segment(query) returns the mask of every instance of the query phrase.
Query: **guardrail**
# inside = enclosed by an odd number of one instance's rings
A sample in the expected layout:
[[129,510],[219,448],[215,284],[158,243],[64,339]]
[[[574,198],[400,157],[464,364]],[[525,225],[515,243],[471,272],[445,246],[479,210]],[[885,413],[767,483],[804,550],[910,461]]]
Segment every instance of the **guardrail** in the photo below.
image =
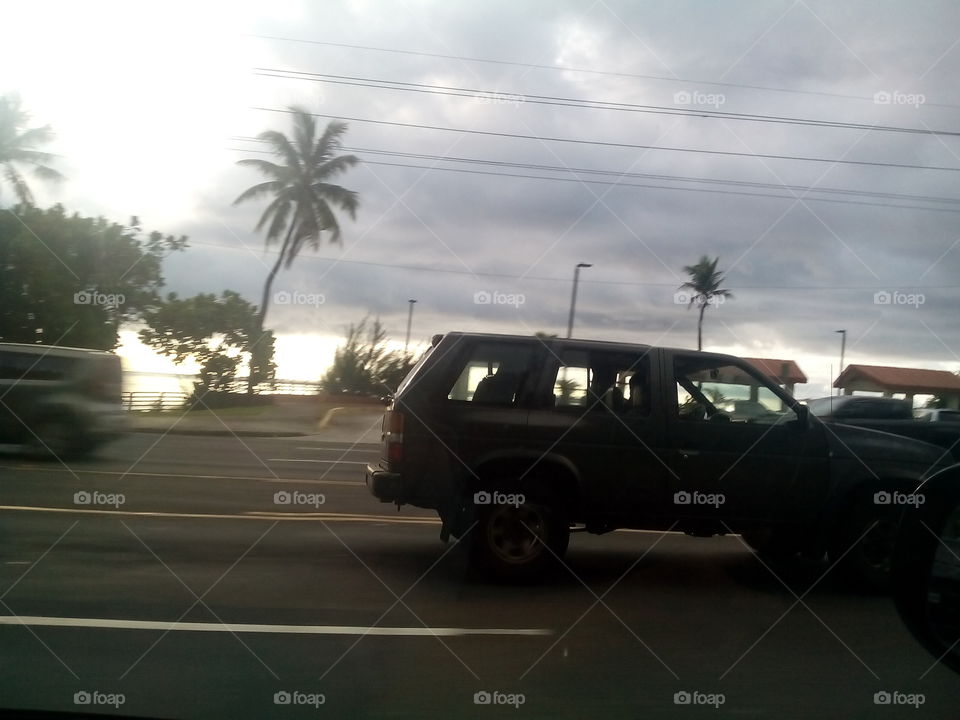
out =
[[183,407],[188,397],[187,393],[181,392],[158,392],[135,391],[122,393],[122,404],[128,411],[141,412],[177,409]]

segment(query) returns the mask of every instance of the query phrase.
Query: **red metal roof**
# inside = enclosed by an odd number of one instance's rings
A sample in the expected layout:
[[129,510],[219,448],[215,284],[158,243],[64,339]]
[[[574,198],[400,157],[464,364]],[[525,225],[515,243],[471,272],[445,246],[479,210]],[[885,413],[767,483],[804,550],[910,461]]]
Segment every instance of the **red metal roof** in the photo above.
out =
[[960,376],[946,370],[938,370],[850,364],[846,367],[834,383],[833,387],[842,387],[851,382],[860,379],[866,380],[893,392],[935,393],[945,391],[960,392]]
[[743,358],[748,362],[770,378],[782,383],[806,383],[808,378],[794,361],[790,360],[759,358]]

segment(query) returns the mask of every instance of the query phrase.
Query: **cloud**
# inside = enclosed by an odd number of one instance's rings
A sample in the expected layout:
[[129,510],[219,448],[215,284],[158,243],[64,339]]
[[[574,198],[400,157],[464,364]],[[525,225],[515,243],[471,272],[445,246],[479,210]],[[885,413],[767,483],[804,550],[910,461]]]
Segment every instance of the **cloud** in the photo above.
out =
[[[183,67],[137,75],[90,75],[70,106],[55,101],[63,83],[47,72],[25,73],[21,91],[62,134],[57,151],[71,160],[70,206],[82,211],[141,216],[146,226],[190,235],[195,245],[164,268],[171,288],[185,294],[231,287],[256,303],[271,259],[253,228],[262,206],[232,207],[231,202],[257,175],[232,163],[261,147],[244,139],[266,128],[286,129],[287,115],[250,109],[302,103],[333,116],[528,135],[703,150],[960,168],[960,146],[954,137],[604,110],[514,101],[522,94],[677,108],[677,92],[714,97],[705,110],[917,128],[952,128],[960,102],[954,80],[960,69],[960,51],[951,45],[960,10],[949,5],[875,7],[867,2],[764,7],[747,14],[692,2],[646,7],[618,1],[586,8],[578,3],[463,5],[421,1],[389,15],[363,3],[328,3],[321,14],[293,2],[278,16],[251,5],[236,8],[229,28],[187,33],[191,82],[182,88]],[[393,126],[354,120],[346,140],[367,163],[339,179],[362,197],[358,220],[343,220],[344,245],[306,254],[278,276],[276,288],[324,292],[323,307],[273,307],[269,323],[280,333],[340,334],[343,325],[368,313],[383,317],[395,338],[404,331],[408,298],[416,297],[418,338],[456,328],[514,332],[565,330],[573,266],[582,260],[595,266],[582,274],[577,314],[578,335],[693,344],[696,315],[671,302],[683,268],[705,253],[720,258],[735,299],[707,314],[707,344],[777,356],[789,352],[824,358],[834,353],[836,328],[847,327],[852,339],[848,361],[960,365],[960,346],[953,323],[960,255],[954,202],[909,197],[960,198],[957,172],[625,148]],[[250,75],[254,66],[363,78],[495,90],[504,102]],[[127,19],[112,28],[121,37],[146,37],[143,52],[123,61],[140,70],[179,47],[181,22],[132,30]],[[610,176],[378,155],[372,150],[680,177],[623,177],[618,185],[586,184],[580,180],[617,180]],[[874,291],[923,291],[928,301],[920,308],[874,306]],[[525,295],[523,307],[476,307],[472,294],[484,290]],[[243,32],[415,52],[410,53],[243,37]],[[873,102],[874,92],[923,94],[923,104]],[[560,181],[450,172],[439,168],[546,176]],[[112,99],[107,113],[78,101],[85,95]],[[601,72],[559,71],[534,66],[555,65]],[[773,189],[704,181],[774,184]],[[376,164],[385,162],[437,168],[430,170]],[[111,145],[109,128],[126,128]],[[71,62],[65,48],[57,59],[60,67]],[[36,57],[29,41],[17,51]],[[847,193],[808,192],[810,186]]]

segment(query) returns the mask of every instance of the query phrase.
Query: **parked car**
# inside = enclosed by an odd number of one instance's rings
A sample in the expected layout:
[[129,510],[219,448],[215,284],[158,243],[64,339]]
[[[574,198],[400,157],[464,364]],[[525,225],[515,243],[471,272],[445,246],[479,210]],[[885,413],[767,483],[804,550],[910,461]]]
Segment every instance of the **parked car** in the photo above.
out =
[[119,357],[109,352],[41,345],[0,343],[0,443],[24,446],[36,452],[61,457],[77,456],[89,453],[120,434],[126,427],[126,416],[121,403],[121,363]]
[[[847,395],[836,397],[828,397],[807,401],[810,412],[826,422],[837,422],[884,431],[912,438],[940,446],[956,462],[960,462],[960,423],[955,424],[943,422],[920,422],[915,418],[911,401],[884,397]],[[947,416],[939,416],[941,420]]]
[[454,332],[434,337],[432,345],[402,383],[384,415],[381,460],[366,469],[366,484],[380,501],[436,509],[442,520],[441,539],[467,538],[474,562],[498,575],[512,578],[536,572],[564,554],[573,525],[595,534],[623,528],[682,531],[699,537],[739,532],[760,551],[773,555],[803,554],[840,559],[861,579],[881,587],[887,579],[898,504],[929,473],[948,465],[939,447],[846,424],[830,427],[810,416],[806,407],[743,360],[719,354],[618,343]]
[[960,422],[960,410],[952,409],[930,408],[919,408],[913,412],[916,419],[927,422],[952,422],[956,423]]
[[812,413],[824,420],[846,421],[851,420],[912,420],[914,416],[911,401],[885,397],[848,395],[825,397],[807,401],[807,405]]

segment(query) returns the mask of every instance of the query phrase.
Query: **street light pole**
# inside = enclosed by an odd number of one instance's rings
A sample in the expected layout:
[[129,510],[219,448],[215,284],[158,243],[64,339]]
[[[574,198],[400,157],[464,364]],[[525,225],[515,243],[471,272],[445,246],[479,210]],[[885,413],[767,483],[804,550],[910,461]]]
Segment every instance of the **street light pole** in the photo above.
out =
[[[845,351],[846,329],[838,330],[834,332],[841,334],[841,341],[840,364],[838,376],[843,373]],[[837,387],[837,395],[840,395],[841,388]]]
[[579,276],[579,272],[581,268],[587,268],[592,267],[592,264],[586,263],[578,263],[575,267],[569,316],[567,334],[566,336],[568,339],[572,337],[573,326]]
[[407,354],[410,339],[414,304],[418,301],[415,299],[409,299],[408,301],[409,305],[405,344],[404,350],[404,354]]

